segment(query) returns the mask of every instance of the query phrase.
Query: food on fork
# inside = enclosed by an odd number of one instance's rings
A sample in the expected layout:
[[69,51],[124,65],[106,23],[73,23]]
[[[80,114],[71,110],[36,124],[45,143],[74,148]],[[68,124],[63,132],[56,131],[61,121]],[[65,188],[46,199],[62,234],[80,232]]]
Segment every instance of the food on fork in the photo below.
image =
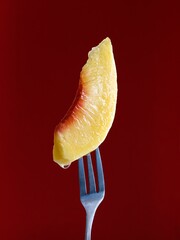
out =
[[74,161],[94,150],[104,141],[112,125],[115,116],[117,97],[117,76],[111,40],[109,38],[105,38],[99,45],[93,48],[88,54],[88,59],[86,63],[83,67],[80,76],[79,86],[74,100],[70,108],[65,116],[56,127],[54,133],[53,160],[62,167],[69,165]]

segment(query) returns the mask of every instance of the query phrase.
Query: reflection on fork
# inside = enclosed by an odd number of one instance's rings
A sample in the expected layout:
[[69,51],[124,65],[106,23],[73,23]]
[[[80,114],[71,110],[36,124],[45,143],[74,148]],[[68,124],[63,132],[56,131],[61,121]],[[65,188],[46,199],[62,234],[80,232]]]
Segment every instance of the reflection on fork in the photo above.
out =
[[88,172],[87,177],[89,185],[88,191],[87,192],[86,175],[85,177],[84,160],[86,159],[80,158],[78,161],[79,174],[80,192],[80,200],[86,211],[86,223],[85,240],[90,240],[91,238],[91,233],[92,225],[94,217],[96,210],[103,199],[105,194],[105,189],[104,176],[101,158],[99,149],[98,147],[95,151],[96,164],[97,172],[97,180],[98,184],[96,184],[94,171],[93,169],[92,158],[90,153],[86,155],[87,164]]

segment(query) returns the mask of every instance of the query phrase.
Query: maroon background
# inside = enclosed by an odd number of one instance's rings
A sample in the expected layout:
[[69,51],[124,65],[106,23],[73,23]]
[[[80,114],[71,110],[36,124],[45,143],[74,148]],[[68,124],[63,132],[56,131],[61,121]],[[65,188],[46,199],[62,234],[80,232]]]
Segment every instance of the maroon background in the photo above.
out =
[[180,240],[180,151],[179,84],[179,13],[178,6],[172,1],[167,2],[151,1],[117,1],[118,4],[111,2],[75,1],[60,1],[40,0],[36,1],[8,0],[0,3],[0,139],[0,239],[9,240],[84,239],[85,213],[79,199],[79,193],[77,167],[77,161],[67,170],[63,170],[52,161],[53,131],[55,126],[64,115],[73,100],[78,85],[79,75],[82,67],[86,61],[88,51],[108,35],[112,40],[117,68],[119,90],[117,112],[113,126],[101,148],[106,182],[106,197],[97,212],[93,229],[93,239],[154,240]]

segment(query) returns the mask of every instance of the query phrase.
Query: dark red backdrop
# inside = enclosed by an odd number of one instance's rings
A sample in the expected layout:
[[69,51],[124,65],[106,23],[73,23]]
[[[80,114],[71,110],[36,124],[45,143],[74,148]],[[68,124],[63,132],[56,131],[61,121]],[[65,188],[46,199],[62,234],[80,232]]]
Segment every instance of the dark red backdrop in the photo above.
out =
[[106,197],[97,212],[93,229],[93,239],[154,240],[180,240],[180,154],[179,81],[179,15],[178,6],[172,1],[167,2],[151,1],[117,1],[118,5],[112,2],[62,1],[39,0],[35,1],[8,0],[0,3],[0,145],[0,240],[30,240],[83,239],[85,223],[85,212],[79,201],[79,193],[77,169],[77,161],[67,170],[63,170],[52,161],[53,131],[55,126],[69,107],[74,97],[78,83],[80,71],[87,59],[87,54],[89,50],[107,36],[111,38],[113,45],[118,74],[119,94],[116,117],[112,128],[106,140],[101,147],[104,166],[106,185]]

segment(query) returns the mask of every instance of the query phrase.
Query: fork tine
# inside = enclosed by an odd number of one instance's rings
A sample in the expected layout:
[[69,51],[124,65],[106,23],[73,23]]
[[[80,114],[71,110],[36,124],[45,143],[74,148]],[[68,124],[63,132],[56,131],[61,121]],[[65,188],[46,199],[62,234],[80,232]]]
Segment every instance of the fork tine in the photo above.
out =
[[99,192],[103,191],[105,190],[104,175],[103,171],[102,162],[99,149],[98,147],[96,150],[96,161],[97,171],[99,188]]
[[93,193],[96,192],[95,178],[94,175],[93,167],[92,163],[91,154],[89,154],[91,153],[87,154],[87,161],[88,169],[89,185],[89,193]]
[[80,190],[80,194],[81,196],[86,194],[87,190],[86,189],[86,184],[85,175],[84,166],[83,157],[79,159],[78,162],[79,176]]

